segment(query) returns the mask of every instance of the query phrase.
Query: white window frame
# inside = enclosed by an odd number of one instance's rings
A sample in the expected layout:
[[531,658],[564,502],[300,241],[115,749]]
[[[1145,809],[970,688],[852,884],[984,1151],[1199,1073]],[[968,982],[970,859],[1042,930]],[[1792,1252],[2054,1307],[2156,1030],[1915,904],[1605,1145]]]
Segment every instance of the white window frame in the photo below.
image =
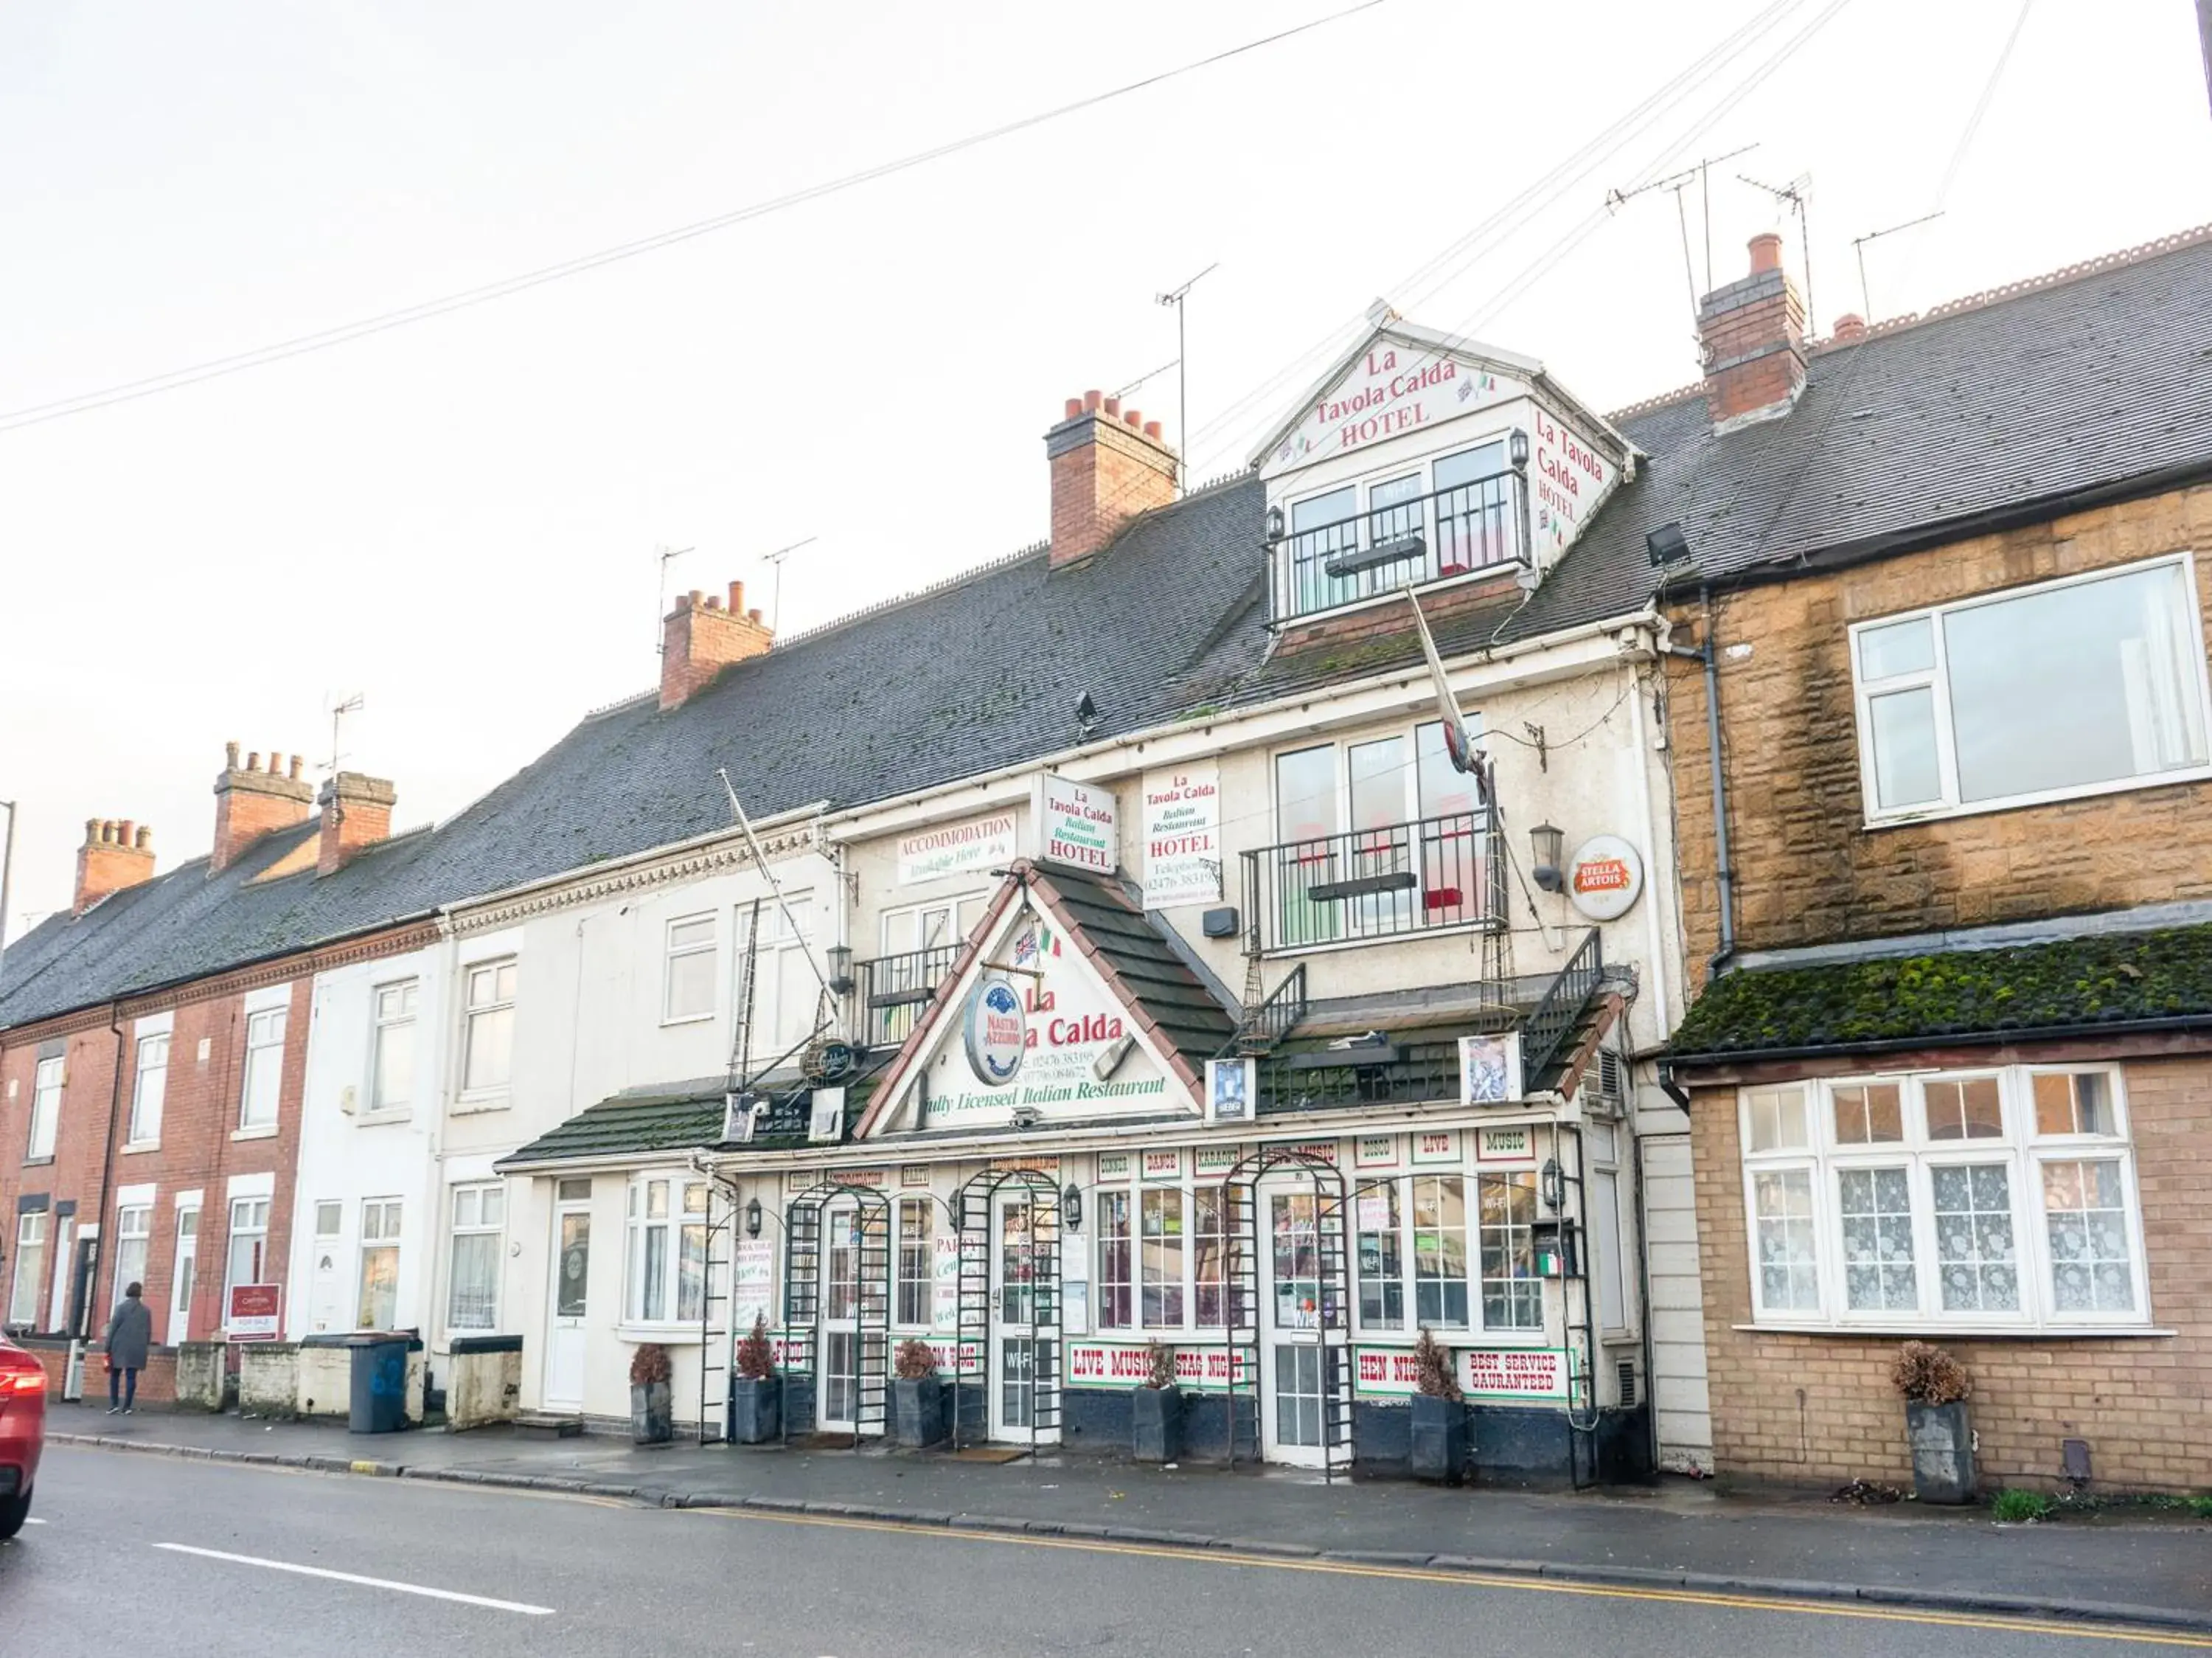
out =
[[[126,1286],[133,1281],[144,1284],[149,1262],[155,1202],[151,1197],[118,1203],[116,1211],[114,1265],[111,1310],[122,1303]],[[135,1270],[126,1270],[125,1251],[133,1244],[138,1246],[138,1262]],[[137,1228],[132,1231],[131,1220],[135,1216]]]
[[[246,1015],[245,1054],[242,1066],[236,1132],[247,1137],[274,1135],[280,1126],[284,1054],[289,1035],[289,1009],[288,1004],[251,1010]],[[256,1079],[268,1077],[265,1119],[256,1113],[262,1102]],[[276,1058],[264,1066],[256,1061],[273,1050]]]
[[[398,1120],[410,1116],[420,1082],[422,1053],[419,1018],[421,978],[410,977],[372,984],[369,999],[371,1022],[368,1070],[361,1117],[380,1120]],[[406,1098],[389,1103],[381,1100],[386,1058],[385,1045],[387,1033],[405,1029],[410,1047],[408,1064],[409,1078]],[[398,997],[398,1011],[387,1013],[385,1005],[387,996]]]
[[[1201,1231],[1198,1224],[1200,1199],[1208,1193],[1220,1204],[1226,1170],[1198,1173],[1189,1167],[1194,1154],[1188,1148],[1179,1153],[1187,1166],[1176,1179],[1147,1180],[1141,1177],[1142,1149],[1130,1150],[1131,1172],[1106,1177],[1091,1188],[1085,1230],[1092,1235],[1086,1247],[1092,1331],[1101,1336],[1179,1335],[1222,1332],[1222,1320],[1201,1321],[1201,1293],[1209,1283],[1216,1289],[1215,1305],[1225,1314],[1231,1286],[1225,1272],[1230,1236],[1224,1215],[1222,1231]],[[1145,1195],[1168,1192],[1181,1193],[1180,1278],[1159,1285],[1176,1291],[1183,1311],[1180,1321],[1146,1322]],[[1127,1278],[1108,1280],[1103,1271],[1105,1199],[1116,1196],[1127,1204]],[[1108,1295],[1116,1289],[1127,1295],[1129,1320],[1117,1324],[1105,1318]],[[1202,1280],[1200,1274],[1200,1240],[1219,1239],[1211,1279]]]
[[[1741,1088],[1737,1100],[1749,1295],[1753,1325],[1764,1328],[1960,1336],[1990,1333],[2094,1335],[2101,1331],[2135,1332],[2152,1327],[2142,1204],[2123,1069],[2118,1064],[2087,1063],[1868,1073]],[[2060,1312],[2055,1304],[2048,1214],[2042,1192],[2045,1164],[2080,1161],[2118,1163],[2125,1204],[2133,1307],[2125,1312]],[[1930,1171],[1945,1166],[2002,1164],[2006,1169],[2020,1308],[2015,1313],[1944,1309]],[[1905,1167],[1910,1185],[1917,1309],[1852,1309],[1848,1306],[1839,1177],[1847,1169]],[[1819,1303],[1817,1309],[1768,1308],[1764,1301],[1753,1185],[1760,1172],[1808,1170]],[[2036,1127],[2033,1089],[2038,1076],[2103,1076],[2115,1125],[2110,1135],[2044,1135]],[[2002,1114],[2002,1133],[1994,1137],[1936,1141],[1927,1134],[1926,1085],[1994,1079]],[[1835,1135],[1835,1091],[1869,1086],[1895,1086],[1899,1089],[1904,1137],[1887,1143],[1838,1143]],[[1752,1096],[1796,1088],[1806,1102],[1807,1143],[1752,1151]]]
[[[1352,1275],[1351,1313],[1356,1334],[1380,1341],[1412,1341],[1424,1326],[1454,1344],[1541,1347],[1548,1343],[1553,1303],[1543,1276],[1498,1280],[1502,1283],[1526,1283],[1536,1286],[1539,1317],[1535,1324],[1488,1325],[1482,1267],[1482,1183],[1486,1180],[1536,1183],[1531,1228],[1548,1223],[1541,1204],[1540,1184],[1532,1164],[1468,1165],[1462,1162],[1346,1173],[1353,1214],[1346,1238]],[[1420,1302],[1421,1277],[1417,1250],[1413,1182],[1428,1178],[1456,1179],[1462,1186],[1462,1222],[1460,1229],[1468,1319],[1462,1323],[1424,1315]],[[1363,1295],[1367,1276],[1360,1269],[1358,1241],[1370,1231],[1358,1224],[1358,1197],[1387,1187],[1394,1189],[1401,1317],[1396,1322],[1370,1321],[1364,1314]]]
[[55,1155],[60,1112],[66,1084],[67,1065],[65,1054],[39,1059],[34,1066],[33,1098],[25,1161],[51,1161]]
[[[53,1234],[52,1217],[51,1209],[21,1211],[17,1216],[10,1267],[10,1287],[7,1325],[36,1329]],[[27,1260],[34,1260],[37,1267],[27,1280],[24,1274]],[[21,1310],[27,1301],[28,1314],[24,1317]]]
[[171,1041],[169,1030],[141,1033],[136,1039],[133,1092],[124,1151],[133,1152],[156,1149],[160,1146]]
[[351,1327],[363,1329],[377,1327],[363,1320],[368,1287],[368,1272],[372,1254],[389,1252],[392,1262],[392,1326],[398,1325],[406,1204],[398,1197],[380,1197],[362,1199],[354,1279],[355,1316]]
[[[702,1323],[699,1309],[684,1312],[683,1279],[684,1233],[696,1231],[699,1248],[699,1294],[702,1298],[711,1291],[712,1268],[707,1253],[712,1195],[707,1180],[690,1170],[663,1169],[640,1173],[626,1183],[622,1328],[697,1338]],[[657,1252],[660,1261],[663,1303],[658,1316],[647,1316],[644,1303],[648,1256]],[[657,1217],[648,1214],[651,1188],[658,1183],[666,1187],[666,1213]],[[686,1208],[689,1193],[697,1192],[702,1207],[694,1211]]]
[[[786,1034],[802,1021],[782,1003],[786,957],[794,952],[810,953],[819,922],[811,890],[787,893],[780,905],[772,895],[763,897],[757,912],[763,936],[758,948],[750,948],[747,933],[756,911],[750,899],[738,905],[732,916],[731,986],[733,1009],[743,991],[742,978],[749,953],[756,976],[748,1063],[757,1065],[775,1061],[793,1045],[794,1039]],[[820,988],[811,966],[799,982],[805,1024],[811,1027]],[[786,910],[803,930],[794,932]]]
[[[1946,616],[2080,585],[2148,572],[2162,567],[2180,569],[2197,648],[2189,653],[2200,727],[2212,744],[2212,670],[2208,668],[2202,621],[2202,603],[2191,553],[2180,553],[2077,573],[2060,579],[2007,588],[1855,623],[1847,630],[1847,649],[1853,686],[1863,810],[1867,828],[1970,815],[2212,778],[2212,764],[1966,802],[1960,800],[1948,657],[1942,623]],[[1932,692],[1941,800],[1887,809],[1879,802],[1870,704],[1875,698],[1923,688]],[[1869,681],[1862,672],[1861,637],[1868,632],[1923,619],[1929,622],[1934,655],[1932,667]]]
[[[497,1331],[499,1324],[507,1202],[506,1182],[497,1179],[460,1183],[450,1187],[448,1204],[449,1270],[443,1316],[447,1331],[459,1334],[480,1334]],[[491,1305],[485,1323],[462,1324],[454,1319],[454,1297],[458,1288],[459,1240],[492,1237]],[[482,1218],[486,1198],[497,1198],[499,1219],[489,1222]],[[465,1197],[471,1198],[469,1221],[462,1220]]]
[[[684,1025],[714,1020],[718,1012],[719,979],[716,964],[720,940],[718,911],[709,911],[670,917],[664,923],[662,956],[663,969],[660,1023],[665,1026]],[[707,1005],[703,1009],[678,1012],[672,1004],[678,961],[704,955],[708,960],[706,984]],[[696,929],[704,923],[705,939],[678,942],[678,929]]]
[[[468,962],[460,968],[460,1040],[457,1082],[459,1100],[474,1104],[505,1101],[511,1093],[514,1056],[514,1014],[519,1002],[520,957],[515,953]],[[475,1087],[469,1086],[471,1059],[479,1018],[501,1012],[508,1014],[505,1074],[498,1082]],[[514,970],[514,988],[506,998],[500,999],[497,988],[499,972],[503,969]],[[489,974],[491,988],[489,998],[479,1005],[472,1000],[479,976]]]
[[[890,1264],[892,1278],[891,1327],[896,1331],[920,1334],[933,1330],[936,1254],[938,1234],[938,1202],[931,1194],[908,1192],[894,1198],[891,1204],[891,1240]],[[925,1227],[920,1273],[909,1273],[905,1270],[906,1218],[915,1209],[924,1216]],[[902,1318],[902,1299],[910,1293],[919,1302],[921,1315],[917,1319]]]
[[[218,1324],[227,1328],[230,1292],[242,1282],[234,1276],[238,1241],[242,1238],[257,1237],[261,1239],[261,1272],[252,1283],[269,1283],[270,1263],[268,1241],[269,1224],[274,1197],[265,1192],[259,1194],[234,1194],[228,1199],[226,1230],[223,1241],[225,1261],[222,1299]],[[248,1223],[242,1226],[239,1222],[241,1209],[246,1212]],[[258,1205],[259,1211],[258,1220],[253,1212]]]

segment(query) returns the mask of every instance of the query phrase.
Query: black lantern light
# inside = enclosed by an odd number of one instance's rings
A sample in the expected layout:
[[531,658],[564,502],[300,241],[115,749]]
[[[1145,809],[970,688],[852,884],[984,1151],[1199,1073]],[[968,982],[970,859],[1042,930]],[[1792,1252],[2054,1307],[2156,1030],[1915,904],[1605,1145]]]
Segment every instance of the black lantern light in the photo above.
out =
[[1079,1186],[1071,1182],[1065,1188],[1060,1198],[1060,1217],[1067,1231],[1080,1232],[1083,1222],[1083,1207],[1082,1194]]
[[1516,471],[1525,470],[1530,457],[1530,448],[1528,436],[1525,430],[1516,428],[1512,430],[1509,438],[1509,459],[1510,466]]
[[1539,887],[1549,893],[1560,893],[1565,889],[1565,876],[1563,866],[1564,847],[1564,832],[1546,821],[1530,830],[1533,854],[1533,878]]
[[1280,505],[1269,505],[1265,515],[1265,539],[1267,545],[1273,546],[1281,541],[1286,533],[1286,525],[1284,513]]
[[750,1239],[757,1240],[761,1234],[763,1217],[763,1207],[758,1197],[755,1196],[747,1204],[744,1213],[744,1222],[747,1236]]
[[849,945],[839,944],[830,947],[825,953],[829,972],[829,987],[835,996],[843,997],[851,994],[855,984],[853,975],[854,953]]

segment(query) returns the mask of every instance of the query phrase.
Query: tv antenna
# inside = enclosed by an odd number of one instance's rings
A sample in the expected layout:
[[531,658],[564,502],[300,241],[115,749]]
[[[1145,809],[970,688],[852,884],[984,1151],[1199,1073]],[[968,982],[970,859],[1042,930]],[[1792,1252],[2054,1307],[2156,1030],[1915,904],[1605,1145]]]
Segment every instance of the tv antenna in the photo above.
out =
[[774,632],[780,617],[780,596],[781,571],[784,561],[790,554],[817,541],[818,536],[809,537],[760,556],[761,561],[770,563],[775,570],[769,618],[769,630]]
[[[1178,399],[1176,437],[1179,448],[1188,451],[1187,347],[1185,338],[1185,302],[1189,292],[1202,277],[1219,266],[1217,260],[1176,288],[1156,295],[1156,302],[1164,307],[1172,307],[1176,313]],[[1187,490],[1188,455],[1183,453],[1177,468],[1178,494]]]
[[[1606,192],[1605,204],[1608,211],[1615,211],[1630,201],[1653,190],[1665,189],[1674,196],[1693,317],[1697,311],[1700,292],[1711,291],[1712,266],[1709,178],[1711,168],[1758,149],[1756,142],[1723,155],[1705,158],[1677,173],[1623,190],[1615,188]],[[1697,283],[1692,268],[1683,193],[1693,181],[1700,186],[1704,229],[1705,281],[1702,290]]]
[[1808,208],[1811,179],[1808,172],[1795,178],[1784,186],[1775,186],[1738,173],[1737,180],[1770,195],[1795,215],[1801,229],[1801,246],[1805,283],[1806,333],[1808,338],[1817,338],[1816,314],[1814,306],[1813,268],[1810,257]]
[[1863,314],[1871,326],[1873,317],[1864,257],[1864,247],[1867,243],[1927,223],[1945,215],[1941,209],[1904,222],[1867,233],[1852,240],[1862,288]]
[[346,755],[341,749],[342,725],[345,716],[360,711],[365,707],[365,693],[357,692],[340,698],[334,692],[326,699],[332,725],[332,737],[330,759],[325,767],[333,778],[337,776]]
[[672,547],[661,543],[653,548],[657,563],[656,616],[656,654],[665,655],[665,616],[666,607],[666,579],[670,564],[676,559],[696,550],[692,546]]

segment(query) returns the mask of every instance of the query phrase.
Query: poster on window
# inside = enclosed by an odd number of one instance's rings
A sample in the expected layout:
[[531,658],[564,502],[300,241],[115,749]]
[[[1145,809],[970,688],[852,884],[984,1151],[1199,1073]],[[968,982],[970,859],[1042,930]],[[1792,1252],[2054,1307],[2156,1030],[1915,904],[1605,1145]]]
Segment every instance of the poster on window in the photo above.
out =
[[1147,909],[1219,902],[1222,891],[1218,767],[1209,762],[1147,775],[1145,780],[1142,829],[1146,854],[1143,887]]
[[767,1240],[742,1240],[736,1244],[732,1258],[732,1310],[733,1327],[740,1337],[750,1332],[757,1320],[766,1320],[771,1316],[773,1245]]
[[1256,1061],[1250,1058],[1206,1060],[1206,1070],[1207,1116],[1216,1122],[1249,1120],[1253,1115],[1253,1097],[1256,1086]]
[[1495,1105],[1517,1102],[1522,1096],[1522,1082],[1519,1034],[1516,1033],[1460,1038],[1462,1103],[1468,1105]]
[[957,1235],[939,1234],[933,1238],[933,1269],[932,1305],[932,1331],[940,1334],[957,1332],[958,1321],[959,1240]]

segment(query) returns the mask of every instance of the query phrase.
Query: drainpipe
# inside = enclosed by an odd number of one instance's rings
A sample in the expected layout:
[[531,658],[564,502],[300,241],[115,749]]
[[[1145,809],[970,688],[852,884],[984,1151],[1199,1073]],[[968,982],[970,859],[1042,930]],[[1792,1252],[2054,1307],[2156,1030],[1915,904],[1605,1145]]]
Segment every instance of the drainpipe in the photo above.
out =
[[1666,648],[1669,655],[1701,661],[1704,673],[1718,893],[1718,948],[1708,962],[1709,980],[1723,973],[1735,955],[1735,879],[1729,838],[1722,748],[1715,621],[1710,582],[1699,588],[1704,619],[1704,641],[1699,649],[1670,645]]
[[123,1034],[119,1024],[120,1003],[111,1003],[110,1031],[114,1039],[112,1084],[97,1206],[94,1212],[95,1238],[91,1269],[82,1287],[83,1322],[72,1326],[62,1398],[66,1402],[80,1401],[82,1396],[82,1375],[87,1354],[88,1330],[96,1320],[94,1303],[100,1277],[98,1266],[109,1232],[106,1215],[123,1086]]

